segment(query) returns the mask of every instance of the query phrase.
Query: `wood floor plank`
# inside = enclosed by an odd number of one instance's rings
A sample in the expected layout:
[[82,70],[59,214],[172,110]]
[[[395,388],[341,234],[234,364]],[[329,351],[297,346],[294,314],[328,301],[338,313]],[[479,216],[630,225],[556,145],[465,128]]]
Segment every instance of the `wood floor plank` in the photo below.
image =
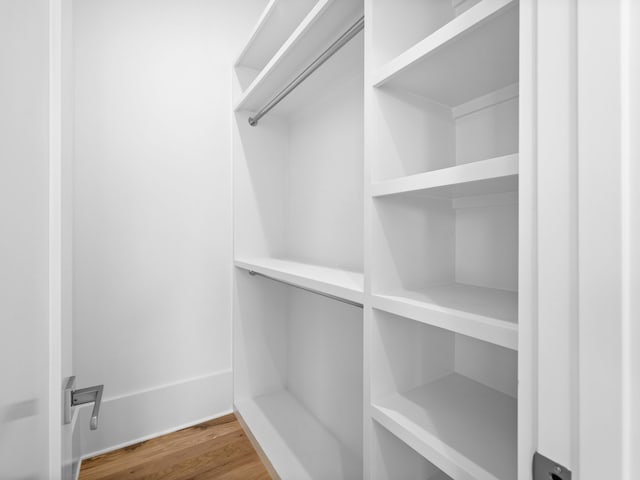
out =
[[176,439],[169,436],[161,437],[163,441],[136,445],[134,449],[130,447],[99,457],[92,459],[83,465],[83,471],[86,467],[86,472],[102,478],[115,468],[119,471],[136,468],[143,464],[161,459],[169,454],[174,456],[183,450],[187,450],[214,439],[223,437],[232,433],[240,433],[240,429],[235,425],[225,426],[223,431],[200,432],[192,432],[191,436],[180,436]]
[[[83,464],[83,469],[101,479],[116,467],[118,471],[130,469],[153,460],[157,457],[161,458],[169,452],[175,454],[179,451],[193,447],[212,439],[236,432],[240,432],[241,428],[236,420],[230,422],[209,424],[209,422],[192,427],[144,442],[127,447],[89,460]],[[132,455],[133,451],[137,454]]]
[[233,480],[247,479],[266,480],[271,478],[256,452],[234,415],[223,417],[111,452],[83,461],[79,480],[137,480],[141,479],[194,480],[216,479]]

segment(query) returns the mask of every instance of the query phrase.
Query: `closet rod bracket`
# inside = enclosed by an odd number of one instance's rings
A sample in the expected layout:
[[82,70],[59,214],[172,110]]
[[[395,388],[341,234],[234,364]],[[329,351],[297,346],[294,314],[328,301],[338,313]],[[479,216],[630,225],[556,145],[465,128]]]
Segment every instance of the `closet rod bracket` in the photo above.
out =
[[272,109],[294,90],[299,85],[361,31],[364,29],[364,16],[362,16],[352,25],[333,43],[298,75],[283,89],[253,116],[248,118],[249,125],[256,126],[261,118]]

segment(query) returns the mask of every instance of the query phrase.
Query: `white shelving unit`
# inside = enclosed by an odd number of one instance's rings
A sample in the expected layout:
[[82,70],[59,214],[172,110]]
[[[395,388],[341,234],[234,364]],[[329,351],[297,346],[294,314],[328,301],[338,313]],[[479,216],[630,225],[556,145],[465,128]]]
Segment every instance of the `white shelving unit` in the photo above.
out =
[[[414,460],[406,478],[429,478],[420,470],[424,465],[456,480],[504,480],[518,478],[518,371],[519,157],[518,153],[519,85],[519,2],[509,0],[447,1],[370,0],[371,29],[365,47],[371,51],[368,99],[370,148],[366,159],[371,176],[369,207],[371,227],[370,292],[365,292],[365,323],[371,331],[369,393],[371,420],[365,424],[374,443],[390,434],[425,461]],[[370,477],[394,478],[369,454]],[[410,455],[387,439],[391,457]]]
[[234,408],[276,474],[282,479],[363,479],[363,420],[364,416],[363,313],[364,292],[363,258],[364,148],[363,131],[364,87],[364,45],[362,32],[350,41],[254,126],[247,119],[266,104],[363,14],[363,2],[351,0],[296,1],[271,1],[235,66],[234,131],[234,263],[235,267],[234,318]]
[[[235,65],[234,126],[235,281],[234,322],[234,406],[279,478],[349,479],[510,480],[518,477],[518,443],[527,433],[518,430],[519,267],[520,263],[519,46],[519,6],[517,0],[322,0],[296,2],[271,0]],[[254,126],[247,122],[366,11],[365,28]]]

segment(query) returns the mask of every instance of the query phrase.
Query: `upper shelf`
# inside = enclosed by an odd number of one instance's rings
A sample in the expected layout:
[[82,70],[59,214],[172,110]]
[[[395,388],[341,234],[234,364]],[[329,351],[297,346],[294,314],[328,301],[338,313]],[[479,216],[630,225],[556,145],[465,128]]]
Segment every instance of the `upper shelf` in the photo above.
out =
[[436,197],[452,198],[509,192],[517,191],[518,187],[518,154],[513,154],[455,166],[380,182],[372,184],[372,197],[378,197],[397,194],[423,192]]
[[317,0],[270,0],[257,23],[247,43],[235,62],[236,67],[245,67],[260,71],[274,55],[313,7]]
[[446,105],[456,106],[492,91],[497,90],[518,81],[518,60],[519,38],[518,5],[516,0],[483,0],[383,66],[374,75],[374,87],[386,86],[406,90]]
[[357,0],[320,0],[311,10],[280,48],[262,69],[243,93],[234,106],[235,111],[243,110],[256,111],[269,101],[299,73],[318,56],[363,14],[362,2]]
[[236,259],[235,266],[248,270],[256,272],[293,285],[314,290],[358,303],[363,303],[363,286],[364,282],[362,273],[315,265],[288,260],[262,257],[264,258]]

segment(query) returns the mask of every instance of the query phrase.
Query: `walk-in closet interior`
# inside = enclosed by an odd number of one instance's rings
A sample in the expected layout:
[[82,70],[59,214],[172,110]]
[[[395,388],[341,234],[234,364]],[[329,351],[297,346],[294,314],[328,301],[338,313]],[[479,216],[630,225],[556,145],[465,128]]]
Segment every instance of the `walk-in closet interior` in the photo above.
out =
[[0,480],[209,480],[640,480],[640,337],[640,143],[640,0],[0,0],[0,393]]
[[519,8],[517,0],[344,0],[270,1],[234,66],[234,327],[234,407],[275,473],[282,478],[332,478],[508,480],[518,477],[518,298]]

